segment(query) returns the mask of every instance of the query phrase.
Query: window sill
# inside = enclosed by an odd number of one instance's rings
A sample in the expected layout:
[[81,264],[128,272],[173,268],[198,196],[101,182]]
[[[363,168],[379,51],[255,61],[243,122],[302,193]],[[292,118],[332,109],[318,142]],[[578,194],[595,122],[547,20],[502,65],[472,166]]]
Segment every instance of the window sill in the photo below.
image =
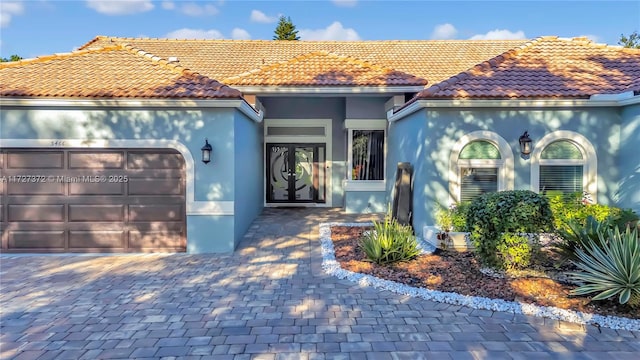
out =
[[344,180],[343,185],[345,191],[386,191],[386,180]]

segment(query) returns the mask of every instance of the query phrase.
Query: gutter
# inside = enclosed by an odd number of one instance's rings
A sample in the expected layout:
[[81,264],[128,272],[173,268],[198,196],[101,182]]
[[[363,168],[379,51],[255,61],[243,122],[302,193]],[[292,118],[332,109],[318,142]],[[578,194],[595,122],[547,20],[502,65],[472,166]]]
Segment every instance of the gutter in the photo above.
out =
[[389,122],[397,121],[410,115],[411,114],[424,108],[538,108],[542,109],[547,108],[570,108],[593,107],[616,107],[636,104],[640,104],[640,95],[633,96],[633,92],[618,94],[599,94],[593,95],[588,99],[525,99],[521,100],[515,99],[484,99],[480,100],[460,99],[432,100],[417,100],[396,112],[388,115]]
[[361,94],[365,95],[376,94],[417,93],[424,90],[425,86],[399,86],[395,87],[381,86],[360,86],[338,87],[325,86],[323,87],[297,86],[246,86],[230,85],[234,88],[246,94],[254,94],[260,96],[279,96],[304,94],[317,95],[348,95]]
[[264,115],[263,111],[258,111],[255,109],[243,99],[155,99],[76,99],[36,98],[32,98],[0,97],[0,108],[8,106],[17,107],[58,107],[81,108],[103,108],[107,107],[128,109],[169,108],[205,109],[216,108],[235,108],[257,123],[262,122]]

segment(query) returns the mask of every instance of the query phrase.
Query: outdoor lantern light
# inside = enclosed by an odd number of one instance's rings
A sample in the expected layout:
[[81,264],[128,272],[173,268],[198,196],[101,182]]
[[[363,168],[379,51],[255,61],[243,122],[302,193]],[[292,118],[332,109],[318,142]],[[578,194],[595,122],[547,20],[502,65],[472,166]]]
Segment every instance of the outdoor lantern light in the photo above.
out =
[[531,152],[531,147],[532,141],[529,137],[528,131],[525,131],[519,138],[520,150],[522,155],[525,156],[529,155]]
[[211,157],[212,147],[208,142],[208,139],[205,139],[205,145],[201,148],[202,152],[202,161],[206,164],[210,162],[211,161]]

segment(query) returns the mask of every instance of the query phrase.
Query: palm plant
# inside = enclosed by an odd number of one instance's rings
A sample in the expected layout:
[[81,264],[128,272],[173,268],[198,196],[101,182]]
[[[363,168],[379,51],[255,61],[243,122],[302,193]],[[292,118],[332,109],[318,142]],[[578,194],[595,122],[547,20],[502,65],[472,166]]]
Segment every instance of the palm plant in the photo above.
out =
[[623,234],[617,227],[613,230],[608,230],[606,239],[603,233],[599,233],[599,245],[592,240],[588,240],[584,249],[577,249],[576,253],[578,260],[573,262],[582,272],[573,272],[569,274],[570,278],[584,284],[571,291],[573,295],[584,295],[598,292],[592,299],[597,300],[602,300],[617,296],[620,304],[625,304],[631,299],[632,306],[637,304],[637,300],[640,295],[640,242],[637,229],[632,231],[628,227]]

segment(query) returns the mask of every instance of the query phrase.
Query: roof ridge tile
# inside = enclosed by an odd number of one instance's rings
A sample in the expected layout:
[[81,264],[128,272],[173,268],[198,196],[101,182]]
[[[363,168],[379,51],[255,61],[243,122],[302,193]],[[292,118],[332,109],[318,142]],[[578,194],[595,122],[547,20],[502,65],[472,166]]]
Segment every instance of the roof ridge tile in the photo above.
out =
[[[262,72],[276,69],[280,67],[299,62],[303,60],[311,59],[319,55],[333,57],[347,62],[351,64],[356,64],[375,71],[379,71],[387,73],[393,73],[399,71],[390,67],[383,66],[352,56],[325,50],[315,50],[306,53],[300,54],[286,60],[279,61],[271,64],[267,64],[233,76],[228,77],[222,80],[225,83],[240,79],[247,76]],[[413,77],[417,77],[415,75],[407,74]]]
[[17,61],[0,63],[0,68],[6,68],[25,65],[41,63],[55,60],[59,60],[86,54],[91,53],[104,52],[124,49],[119,45],[113,45],[111,46],[103,46],[86,49],[75,50],[70,52],[61,53],[57,53],[45,55],[38,56],[34,58],[30,58],[22,59]]

